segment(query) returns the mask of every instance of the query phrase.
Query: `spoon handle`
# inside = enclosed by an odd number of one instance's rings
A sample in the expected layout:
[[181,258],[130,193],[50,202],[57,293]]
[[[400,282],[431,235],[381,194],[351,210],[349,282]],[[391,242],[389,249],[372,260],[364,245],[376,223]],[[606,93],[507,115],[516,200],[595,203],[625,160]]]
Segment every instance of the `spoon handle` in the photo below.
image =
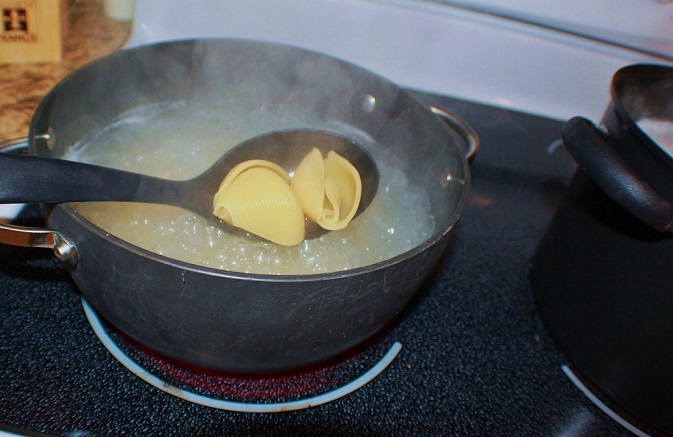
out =
[[105,167],[59,159],[13,154],[0,154],[0,203],[57,203],[73,201],[146,201],[151,202],[163,191],[171,189],[171,181]]

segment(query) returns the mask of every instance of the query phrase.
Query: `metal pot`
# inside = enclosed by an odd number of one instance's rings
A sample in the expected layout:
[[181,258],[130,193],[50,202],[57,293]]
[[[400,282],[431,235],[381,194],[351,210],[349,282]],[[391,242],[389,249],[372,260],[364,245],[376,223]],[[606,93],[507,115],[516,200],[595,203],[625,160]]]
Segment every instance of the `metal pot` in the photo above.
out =
[[573,118],[564,126],[563,135],[565,146],[579,165],[568,190],[533,258],[531,280],[538,306],[547,325],[581,377],[599,390],[614,408],[627,413],[668,434],[673,432],[673,352],[669,346],[673,340],[673,255],[673,157],[644,128],[645,119],[650,119],[669,124],[668,132],[673,133],[673,68],[655,65],[633,65],[621,69],[614,75],[611,86],[612,99],[603,117],[601,129],[582,118]]
[[388,324],[409,301],[444,250],[463,207],[470,179],[465,147],[473,153],[478,141],[469,127],[451,115],[426,107],[393,83],[349,63],[308,51],[269,43],[235,40],[191,40],[127,49],[94,62],[69,75],[47,95],[36,110],[29,129],[29,154],[62,158],[69,148],[112,123],[119,115],[142,105],[197,99],[236,101],[238,111],[252,111],[260,105],[278,104],[303,119],[305,126],[326,125],[337,134],[362,137],[386,145],[386,151],[402,161],[409,181],[422,187],[428,194],[437,225],[432,236],[409,252],[370,266],[329,274],[282,276],[246,274],[206,268],[170,259],[134,246],[98,228],[67,204],[59,204],[47,215],[48,230],[29,230],[5,225],[0,231],[0,242],[53,247],[68,264],[73,279],[91,306],[116,328],[159,353],[190,364],[230,372],[266,372],[286,370],[319,362],[356,346]]

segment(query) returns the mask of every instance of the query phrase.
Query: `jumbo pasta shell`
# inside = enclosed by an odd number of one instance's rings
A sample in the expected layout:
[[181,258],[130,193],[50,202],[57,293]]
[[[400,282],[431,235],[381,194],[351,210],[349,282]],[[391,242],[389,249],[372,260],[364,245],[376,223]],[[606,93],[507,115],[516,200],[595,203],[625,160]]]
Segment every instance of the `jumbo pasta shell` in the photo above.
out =
[[300,163],[297,167],[290,185],[300,201],[304,214],[324,228],[330,230],[336,230],[345,228],[355,215],[359,206],[362,188],[360,175],[356,168],[347,160],[332,150],[324,160],[318,148],[314,148]]
[[232,169],[222,182],[214,198],[212,213],[226,222],[277,244],[288,246],[299,244],[304,238],[304,217],[300,203],[290,187],[288,173],[277,165],[263,160],[251,160],[239,164]]

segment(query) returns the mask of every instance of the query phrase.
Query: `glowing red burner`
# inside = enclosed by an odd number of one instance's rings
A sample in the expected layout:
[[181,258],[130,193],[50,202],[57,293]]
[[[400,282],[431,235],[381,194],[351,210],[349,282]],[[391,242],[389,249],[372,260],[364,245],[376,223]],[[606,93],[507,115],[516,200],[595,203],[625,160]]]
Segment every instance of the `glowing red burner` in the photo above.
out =
[[209,370],[176,362],[149,349],[126,336],[115,331],[131,350],[132,357],[156,374],[163,376],[180,387],[188,387],[207,395],[222,398],[250,401],[285,401],[320,394],[338,387],[348,382],[353,372],[363,358],[360,351],[340,361],[317,367],[306,368],[298,371],[266,375],[251,375],[231,374]]
[[333,361],[291,372],[266,375],[249,375],[231,374],[209,370],[177,362],[153,351],[114,329],[100,319],[90,306],[83,300],[85,314],[94,331],[105,347],[126,367],[147,382],[164,391],[189,401],[216,408],[248,412],[275,412],[312,407],[340,398],[358,389],[380,374],[394,359],[401,348],[401,344],[377,339]]

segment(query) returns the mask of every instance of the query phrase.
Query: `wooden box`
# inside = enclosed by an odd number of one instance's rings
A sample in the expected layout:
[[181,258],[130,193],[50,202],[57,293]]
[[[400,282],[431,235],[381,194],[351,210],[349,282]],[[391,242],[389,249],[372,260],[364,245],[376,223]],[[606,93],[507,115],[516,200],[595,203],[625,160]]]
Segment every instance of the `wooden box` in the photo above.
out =
[[0,63],[54,62],[62,59],[64,34],[66,29],[66,13],[69,0],[0,0]]

